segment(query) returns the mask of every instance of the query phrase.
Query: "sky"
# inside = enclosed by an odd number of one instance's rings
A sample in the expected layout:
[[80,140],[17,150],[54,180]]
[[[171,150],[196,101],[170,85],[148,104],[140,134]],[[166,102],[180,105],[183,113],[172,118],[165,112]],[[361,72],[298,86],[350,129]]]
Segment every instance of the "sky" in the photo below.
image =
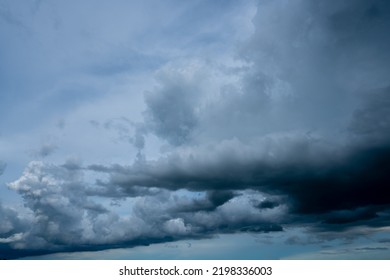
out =
[[390,259],[390,36],[390,2],[383,0],[248,0],[134,1],[116,0],[50,1],[0,0],[0,205],[0,259],[375,259]]

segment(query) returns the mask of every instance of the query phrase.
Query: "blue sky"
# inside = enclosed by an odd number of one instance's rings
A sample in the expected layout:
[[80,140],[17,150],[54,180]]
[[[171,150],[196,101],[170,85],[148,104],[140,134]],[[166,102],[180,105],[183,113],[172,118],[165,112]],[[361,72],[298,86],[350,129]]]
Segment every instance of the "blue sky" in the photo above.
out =
[[184,258],[319,258],[389,258],[389,190],[390,116],[389,93],[390,43],[387,33],[390,22],[390,7],[384,0],[337,1],[189,1],[14,1],[0,0],[0,221],[0,258],[171,258],[178,250]]

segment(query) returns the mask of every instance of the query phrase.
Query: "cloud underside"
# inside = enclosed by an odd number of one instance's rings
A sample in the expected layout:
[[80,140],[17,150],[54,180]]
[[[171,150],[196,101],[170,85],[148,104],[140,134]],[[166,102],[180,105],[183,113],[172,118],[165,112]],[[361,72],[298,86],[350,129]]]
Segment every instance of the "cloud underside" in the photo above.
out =
[[[220,233],[283,231],[285,227],[304,226],[317,238],[347,237],[362,233],[361,228],[383,228],[389,225],[390,185],[390,84],[388,77],[390,65],[389,49],[390,5],[383,1],[281,1],[260,1],[253,23],[255,30],[251,38],[239,47],[237,56],[241,66],[223,69],[218,65],[196,58],[188,66],[164,67],[157,74],[157,87],[145,94],[144,122],[137,124],[131,142],[140,153],[132,165],[84,164],[68,161],[60,165],[39,161],[31,162],[19,179],[8,185],[23,197],[25,215],[17,214],[15,210],[0,205],[0,213],[4,221],[0,226],[0,257],[9,258],[53,252],[77,251],[127,247],[192,238],[208,238]],[[143,153],[151,135],[159,138],[165,145],[159,157],[149,160]],[[49,146],[39,153],[45,157],[59,147]],[[0,175],[6,167],[0,164]],[[219,77],[217,85],[211,77]]]

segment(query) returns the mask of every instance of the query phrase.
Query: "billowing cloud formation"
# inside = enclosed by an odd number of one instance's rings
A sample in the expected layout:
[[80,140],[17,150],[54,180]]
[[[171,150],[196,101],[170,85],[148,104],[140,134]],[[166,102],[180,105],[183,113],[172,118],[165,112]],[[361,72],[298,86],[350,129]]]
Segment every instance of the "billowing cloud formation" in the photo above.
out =
[[382,1],[329,1],[325,3],[318,1],[261,1],[254,22],[256,29],[252,37],[240,50],[240,56],[247,64],[235,70],[239,79],[220,88],[219,93],[203,96],[188,78],[180,76],[170,76],[171,80],[162,80],[164,87],[146,95],[148,105],[146,123],[153,127],[156,134],[174,145],[181,144],[178,148],[157,160],[138,163],[123,169],[112,168],[107,186],[115,186],[125,192],[141,187],[149,188],[154,187],[175,190],[183,188],[194,191],[233,190],[251,189],[282,197],[292,213],[305,216],[324,215],[324,222],[343,224],[360,220],[376,220],[377,214],[387,209],[389,204],[389,121],[390,95],[388,74],[390,65],[388,50],[390,43],[385,34],[390,24],[390,6]]
[[[145,245],[155,242],[171,241],[183,238],[203,238],[217,233],[243,231],[259,231],[266,232],[283,230],[276,222],[280,219],[284,208],[278,208],[261,211],[255,205],[265,198],[259,193],[253,192],[240,192],[236,197],[230,192],[211,192],[196,198],[189,192],[179,192],[159,191],[153,194],[142,194],[131,199],[122,194],[122,201],[107,200],[104,196],[89,191],[87,182],[83,178],[83,172],[73,164],[66,164],[62,166],[47,165],[39,161],[31,162],[21,178],[8,186],[22,195],[26,205],[31,211],[31,215],[27,221],[22,222],[6,219],[2,226],[2,242],[6,250],[1,257],[6,257],[9,250],[13,249],[23,255],[61,251],[86,250],[94,250],[139,245]],[[10,210],[0,209],[8,217],[15,217]],[[116,214],[115,207],[123,208],[122,215]],[[22,225],[29,227],[27,231]]]
[[26,219],[22,218],[15,210],[5,207],[0,203],[0,215],[1,219],[0,232],[0,259],[5,258],[15,258],[20,256],[19,251],[14,249],[17,248],[17,242],[24,238],[24,233],[29,231],[29,227]]
[[[9,221],[9,229],[3,231],[2,240],[8,250],[20,250],[21,255],[41,250],[49,252],[114,248],[189,238],[205,238],[217,233],[282,231],[284,227],[305,225],[317,238],[332,238],[333,234],[349,236],[362,233],[368,228],[381,228],[388,225],[390,198],[390,83],[388,76],[390,69],[390,40],[387,34],[390,27],[390,4],[380,0],[336,1],[259,1],[257,13],[253,20],[254,31],[251,37],[237,49],[237,60],[233,63],[184,58],[168,63],[156,73],[158,85],[145,93],[145,108],[142,122],[107,122],[106,129],[114,128],[140,152],[133,164],[86,164],[68,162],[62,165],[39,162],[31,162],[21,177],[8,185],[21,195],[31,214],[23,229],[16,221]],[[141,154],[149,147],[151,137],[157,137],[162,144],[158,154],[151,159]],[[9,216],[10,210],[1,211]],[[130,126],[135,132],[132,138]]]
[[[120,188],[125,192],[137,187],[154,187],[165,188],[173,190],[183,188],[195,191],[220,190],[254,189],[278,195],[287,195],[295,199],[295,208],[297,212],[313,213],[336,209],[340,209],[375,204],[387,204],[389,191],[388,186],[388,171],[385,167],[389,166],[389,147],[360,147],[345,151],[336,150],[322,151],[309,141],[290,144],[288,153],[273,151],[287,147],[269,147],[268,152],[272,155],[256,155],[254,150],[247,151],[253,158],[242,154],[248,147],[231,145],[227,148],[209,153],[197,151],[193,154],[187,155],[173,155],[166,159],[131,167],[127,171],[118,172],[112,171],[109,185],[114,185]],[[283,145],[288,144],[287,140],[283,139]],[[207,160],[212,157],[213,162]],[[321,155],[321,161],[317,158]],[[245,159],[243,163],[242,155]]]

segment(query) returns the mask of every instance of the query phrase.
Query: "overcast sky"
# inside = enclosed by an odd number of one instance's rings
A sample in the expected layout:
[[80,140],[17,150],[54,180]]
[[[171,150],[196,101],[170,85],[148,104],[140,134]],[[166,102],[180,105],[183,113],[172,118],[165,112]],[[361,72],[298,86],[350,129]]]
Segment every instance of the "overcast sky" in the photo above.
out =
[[390,67],[390,2],[383,0],[254,0],[130,1],[120,0],[46,1],[0,0],[0,211],[0,258],[33,258],[166,259],[175,258],[198,259],[270,259],[289,258],[314,259],[390,259]]

